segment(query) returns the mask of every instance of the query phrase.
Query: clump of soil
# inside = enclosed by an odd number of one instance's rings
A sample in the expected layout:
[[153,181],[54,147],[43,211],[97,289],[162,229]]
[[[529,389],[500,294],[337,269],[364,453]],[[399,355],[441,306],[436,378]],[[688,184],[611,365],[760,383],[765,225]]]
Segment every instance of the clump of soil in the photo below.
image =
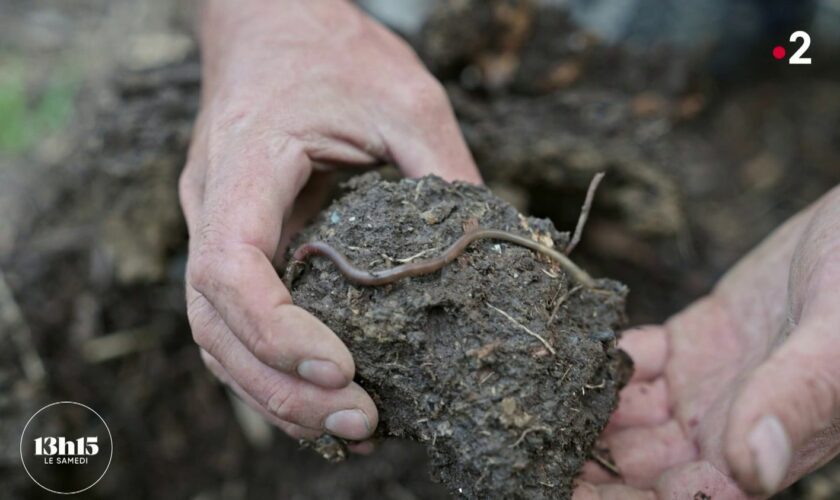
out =
[[[616,335],[624,320],[625,285],[601,278],[594,289],[583,287],[571,280],[556,264],[519,245],[480,239],[441,271],[379,287],[363,287],[350,284],[329,260],[315,257],[290,285],[295,303],[313,312],[341,337],[355,357],[358,382],[371,393],[380,410],[380,434],[403,437],[425,443],[431,458],[432,474],[455,494],[470,497],[563,498],[571,495],[572,482],[605,424],[631,371],[630,361],[616,346]],[[505,230],[563,249],[569,236],[556,230],[550,221],[526,217],[485,188],[462,183],[449,184],[436,177],[388,182],[371,173],[346,183],[347,193],[327,208],[296,242],[323,240],[337,248],[359,267],[373,269],[393,266],[407,259],[426,259],[437,255],[472,226]]]

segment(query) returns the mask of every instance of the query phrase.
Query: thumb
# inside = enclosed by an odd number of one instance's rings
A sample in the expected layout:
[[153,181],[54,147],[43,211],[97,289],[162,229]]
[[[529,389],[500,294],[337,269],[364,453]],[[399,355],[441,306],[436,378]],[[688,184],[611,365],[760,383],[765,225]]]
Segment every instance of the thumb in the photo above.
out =
[[840,333],[837,326],[840,322],[840,314],[833,311],[829,314],[804,318],[794,330],[789,339],[752,373],[743,385],[730,413],[725,441],[725,455],[733,476],[747,492],[770,494],[779,490],[786,480],[792,480],[819,466],[836,453],[840,440],[832,426],[840,423]]
[[770,494],[778,490],[786,480],[790,481],[819,466],[840,450],[840,433],[836,427],[840,426],[840,310],[840,257],[840,187],[833,190],[820,201],[792,260],[788,291],[788,318],[793,327],[790,337],[747,378],[730,412],[725,442],[725,455],[732,474],[742,487],[750,492]]

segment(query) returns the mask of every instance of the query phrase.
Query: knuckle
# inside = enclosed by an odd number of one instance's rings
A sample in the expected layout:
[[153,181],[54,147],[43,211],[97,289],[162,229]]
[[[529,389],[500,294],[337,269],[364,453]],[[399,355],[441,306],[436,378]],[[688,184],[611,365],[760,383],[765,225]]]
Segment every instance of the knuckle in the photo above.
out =
[[206,292],[211,284],[211,278],[216,264],[216,260],[211,253],[199,249],[193,257],[189,259],[187,270],[187,283],[192,286],[201,293]]
[[255,106],[258,95],[248,91],[244,91],[238,87],[228,87],[227,91],[224,95],[216,94],[212,101],[212,111],[211,128],[215,127],[235,124],[246,118],[258,108]]
[[449,106],[448,97],[442,85],[435,79],[428,75],[424,75],[424,77],[417,79],[416,83],[409,84],[400,89],[400,93],[398,99],[406,110],[413,116],[417,116],[436,115],[444,112],[448,112]]
[[257,98],[251,95],[239,95],[235,92],[223,103],[218,103],[218,109],[210,127],[210,139],[217,137],[218,132],[235,132],[243,130],[250,126],[265,107]]
[[193,341],[208,352],[213,353],[218,353],[216,337],[211,326],[209,325],[197,324],[191,319],[191,329]]
[[282,347],[273,335],[266,336],[258,333],[253,340],[252,351],[256,357],[270,366],[281,368],[285,368],[281,362],[281,357]]
[[206,299],[201,295],[199,294],[187,304],[187,316],[189,324],[193,331],[208,326],[209,320],[209,311],[206,305]]
[[284,371],[290,371],[294,368],[295,360],[293,355],[289,351],[286,336],[289,332],[287,315],[289,311],[284,308],[278,313],[276,320],[272,321],[270,331],[262,330],[257,332],[253,340],[252,347],[253,354],[259,359],[269,365]]
[[274,416],[282,420],[296,423],[300,407],[296,397],[290,389],[285,385],[281,385],[273,389],[266,401],[266,409]]
[[199,230],[194,249],[191,249],[187,267],[187,275],[188,283],[201,293],[206,294],[222,288],[229,287],[237,288],[243,286],[242,276],[251,270],[258,269],[261,264],[268,260],[268,256],[255,246],[248,244],[240,244],[224,240],[224,235],[228,232],[217,229],[214,225],[206,225]]
[[200,189],[200,185],[196,177],[195,168],[191,163],[188,163],[181,172],[178,179],[178,191],[179,197],[182,201],[195,196]]
[[194,342],[210,354],[219,354],[220,333],[218,326],[221,320],[212,305],[201,295],[199,295],[187,305],[187,316]]
[[816,425],[822,427],[830,424],[834,415],[840,408],[838,404],[838,396],[840,396],[840,383],[830,371],[819,366],[810,365],[814,368],[806,368],[805,378],[807,399],[806,406],[812,410],[807,413],[817,420]]
[[211,335],[210,330],[206,316],[203,316],[202,313],[195,313],[189,310],[188,311],[188,319],[191,329],[192,337],[195,343],[205,349],[210,351],[209,347]]
[[222,232],[213,226],[208,224],[199,229],[195,239],[195,250],[190,252],[187,268],[187,283],[191,285],[201,293],[206,293],[219,276],[220,272],[224,269],[225,261],[222,257],[225,252],[225,245],[220,241]]

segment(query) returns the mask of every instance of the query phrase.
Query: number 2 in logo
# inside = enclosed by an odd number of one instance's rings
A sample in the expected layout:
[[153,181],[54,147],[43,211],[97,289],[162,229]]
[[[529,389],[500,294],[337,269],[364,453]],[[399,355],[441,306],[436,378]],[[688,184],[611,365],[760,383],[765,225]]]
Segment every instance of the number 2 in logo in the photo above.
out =
[[802,44],[796,52],[789,58],[789,64],[799,64],[810,65],[812,61],[811,58],[802,57],[806,52],[810,46],[811,40],[809,34],[804,31],[795,31],[788,40],[792,42],[797,42],[798,40],[802,40]]

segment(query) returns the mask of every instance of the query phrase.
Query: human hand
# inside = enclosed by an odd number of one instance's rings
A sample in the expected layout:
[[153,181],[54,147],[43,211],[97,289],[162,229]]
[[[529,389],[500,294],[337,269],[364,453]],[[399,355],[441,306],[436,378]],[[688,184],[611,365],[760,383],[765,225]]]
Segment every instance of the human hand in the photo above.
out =
[[612,477],[592,463],[586,465],[574,499],[694,498],[698,491],[716,499],[762,498],[776,492],[833,458],[840,450],[840,238],[840,186],[781,227],[732,269],[711,293],[662,325],[629,330],[620,343],[636,362],[636,373],[621,395],[620,405],[602,437],[623,477]]
[[187,274],[188,314],[193,335],[209,368],[244,400],[293,437],[315,437],[326,431],[355,441],[368,437],[377,425],[377,411],[371,398],[354,382],[354,359],[344,344],[319,320],[295,305],[273,267],[291,235],[318,206],[318,170],[339,166],[367,166],[391,161],[409,176],[436,174],[446,179],[480,182],[479,174],[461,135],[443,89],[425,69],[406,44],[344,0],[230,2],[209,0],[204,6],[202,32],[203,79],[202,100],[187,163],[180,181],[180,196],[191,238]]

